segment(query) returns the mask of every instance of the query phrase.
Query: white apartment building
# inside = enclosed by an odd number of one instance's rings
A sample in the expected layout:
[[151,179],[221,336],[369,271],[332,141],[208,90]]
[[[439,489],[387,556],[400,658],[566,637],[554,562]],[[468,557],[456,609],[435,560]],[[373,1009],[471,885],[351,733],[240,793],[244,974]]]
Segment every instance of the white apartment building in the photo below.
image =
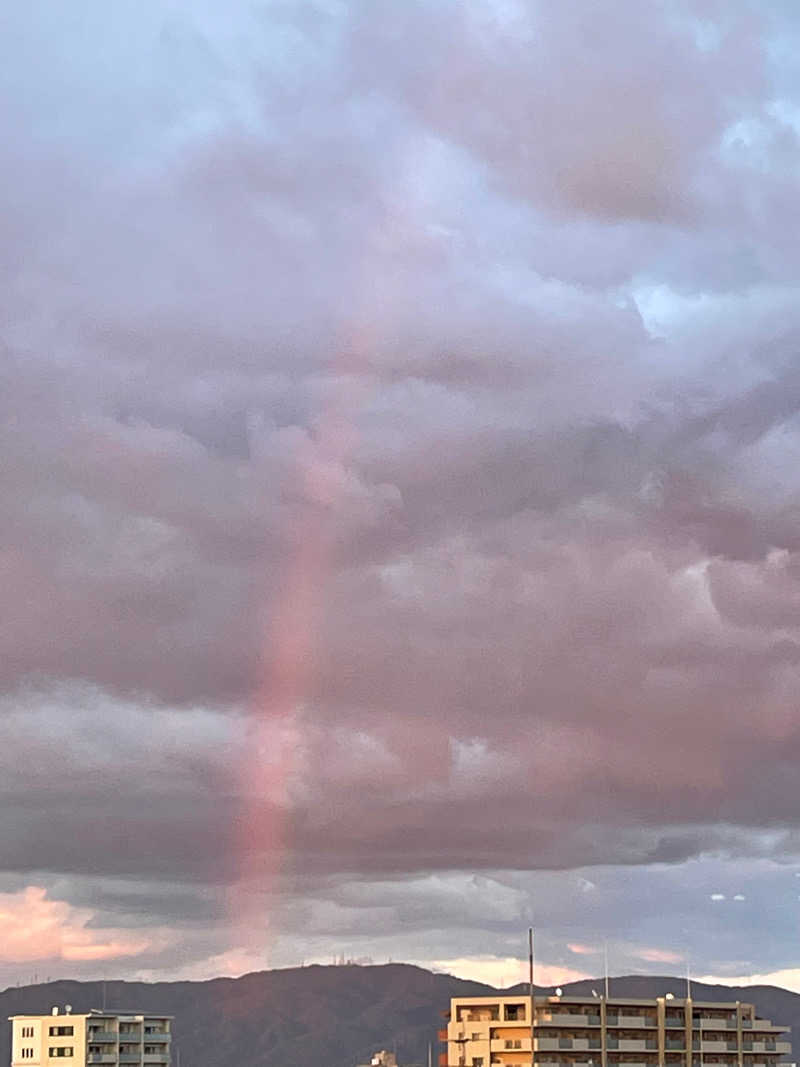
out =
[[48,1015],[19,1015],[10,1017],[12,1028],[11,1067],[67,1067],[66,1061],[73,1065],[100,1064],[113,1067],[170,1067],[171,1016],[154,1016],[132,1012],[110,1012],[93,1010],[85,1014],[61,1013],[57,1007]]

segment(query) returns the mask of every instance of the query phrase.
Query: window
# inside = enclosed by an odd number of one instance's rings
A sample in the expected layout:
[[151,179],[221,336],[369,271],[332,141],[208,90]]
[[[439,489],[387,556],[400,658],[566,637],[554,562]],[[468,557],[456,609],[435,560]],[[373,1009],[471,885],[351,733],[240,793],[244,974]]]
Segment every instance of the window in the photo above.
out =
[[21,1029],[21,1038],[32,1038],[34,1035],[34,1026],[23,1026]]
[[484,1067],[484,1057],[473,1057],[472,1062],[472,1067]]
[[49,1026],[49,1036],[74,1036],[74,1027],[70,1025],[68,1026]]
[[21,1059],[32,1059],[34,1054],[33,1048],[23,1048],[21,1051]]
[[57,1046],[48,1048],[48,1055],[52,1058],[69,1058],[74,1056],[74,1049],[70,1046]]

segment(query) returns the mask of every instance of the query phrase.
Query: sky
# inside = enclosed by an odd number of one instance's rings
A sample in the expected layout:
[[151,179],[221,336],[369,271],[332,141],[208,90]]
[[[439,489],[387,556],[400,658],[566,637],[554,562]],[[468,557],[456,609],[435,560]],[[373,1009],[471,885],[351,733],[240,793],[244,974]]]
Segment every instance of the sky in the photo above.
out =
[[528,925],[537,926],[537,977],[545,984],[601,973],[605,941],[612,973],[673,973],[800,986],[800,707],[800,233],[800,17],[794,3],[769,0],[134,0],[28,1],[0,14],[0,589],[0,985],[59,977],[199,978],[337,959],[403,960],[506,984],[524,975]]

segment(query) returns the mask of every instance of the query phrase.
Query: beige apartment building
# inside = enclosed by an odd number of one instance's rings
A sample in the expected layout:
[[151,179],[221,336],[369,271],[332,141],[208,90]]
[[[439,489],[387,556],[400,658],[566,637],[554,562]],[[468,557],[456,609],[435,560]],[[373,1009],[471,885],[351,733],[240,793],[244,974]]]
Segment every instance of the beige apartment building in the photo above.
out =
[[440,1055],[440,1067],[517,1067],[534,1063],[538,1067],[777,1067],[789,1058],[792,1046],[786,1038],[789,1028],[758,1017],[752,1004],[736,1002],[707,1002],[668,996],[650,999],[556,996],[536,996],[533,1028],[531,1024],[531,998],[526,995],[452,999],[447,1028],[438,1035],[448,1050]]
[[11,1067],[66,1067],[65,1059],[74,1065],[101,1064],[111,1067],[126,1065],[170,1067],[171,1017],[132,1013],[95,1011],[85,1014],[60,1013],[55,1007],[50,1015],[20,1015],[10,1017],[12,1028]]

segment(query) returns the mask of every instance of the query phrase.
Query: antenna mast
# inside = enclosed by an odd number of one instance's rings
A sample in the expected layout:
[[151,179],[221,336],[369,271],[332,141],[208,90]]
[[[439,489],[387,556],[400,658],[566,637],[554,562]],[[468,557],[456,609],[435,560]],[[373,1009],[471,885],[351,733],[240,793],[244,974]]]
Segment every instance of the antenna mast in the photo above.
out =
[[609,980],[608,957],[608,943],[606,939],[604,942],[604,989],[606,1002],[609,998]]
[[528,932],[529,938],[529,985],[530,1007],[530,1030],[531,1052],[531,1067],[534,1067],[535,1059],[535,997],[534,974],[534,932],[533,927],[530,927]]

